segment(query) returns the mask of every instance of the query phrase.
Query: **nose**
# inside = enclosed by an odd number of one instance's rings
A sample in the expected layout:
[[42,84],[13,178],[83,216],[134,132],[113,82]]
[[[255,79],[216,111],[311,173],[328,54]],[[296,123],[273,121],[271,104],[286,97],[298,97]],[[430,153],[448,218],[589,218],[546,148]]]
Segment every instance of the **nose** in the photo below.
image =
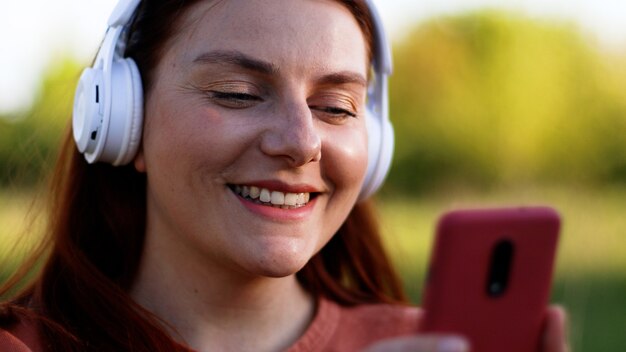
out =
[[311,162],[318,162],[321,158],[321,139],[312,114],[306,102],[301,103],[291,103],[280,109],[276,116],[271,118],[275,121],[268,130],[263,134],[261,142],[261,149],[264,154],[274,157],[282,158],[291,167],[299,167]]

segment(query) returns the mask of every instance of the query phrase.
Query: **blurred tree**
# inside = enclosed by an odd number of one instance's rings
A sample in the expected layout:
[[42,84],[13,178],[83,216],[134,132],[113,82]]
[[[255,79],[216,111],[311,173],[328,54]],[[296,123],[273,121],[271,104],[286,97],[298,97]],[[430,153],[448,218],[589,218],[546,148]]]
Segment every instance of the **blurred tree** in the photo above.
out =
[[388,189],[410,194],[453,185],[476,187],[517,186],[538,183],[572,183],[594,185],[609,181],[626,183],[626,142],[622,135],[626,132],[625,75],[611,73],[613,65],[607,65],[608,56],[595,48],[572,26],[565,23],[543,22],[508,13],[492,11],[482,11],[459,16],[434,19],[416,28],[394,47],[395,74],[391,78],[391,114],[397,133],[397,149]]
[[60,142],[61,133],[71,117],[71,107],[74,89],[82,66],[71,58],[65,57],[53,61],[45,72],[36,98],[33,104],[27,112],[19,113],[15,117],[0,119],[0,186],[26,187],[35,185],[48,171],[51,167]]

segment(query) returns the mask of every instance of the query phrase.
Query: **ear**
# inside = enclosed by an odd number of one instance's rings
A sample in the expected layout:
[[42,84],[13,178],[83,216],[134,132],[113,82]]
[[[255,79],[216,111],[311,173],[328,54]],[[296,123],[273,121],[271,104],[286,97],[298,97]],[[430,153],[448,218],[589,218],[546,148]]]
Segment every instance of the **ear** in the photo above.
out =
[[145,159],[142,146],[141,145],[134,159],[133,163],[136,170],[141,173],[145,173],[146,171]]

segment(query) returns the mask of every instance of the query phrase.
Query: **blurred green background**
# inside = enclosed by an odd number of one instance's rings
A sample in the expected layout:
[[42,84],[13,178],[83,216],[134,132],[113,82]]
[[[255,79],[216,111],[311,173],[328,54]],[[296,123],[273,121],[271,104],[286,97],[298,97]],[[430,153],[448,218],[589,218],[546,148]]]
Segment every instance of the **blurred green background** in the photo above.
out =
[[[574,351],[626,351],[626,215],[626,48],[601,46],[569,22],[546,21],[508,12],[486,10],[432,19],[415,26],[393,44],[395,73],[390,82],[391,115],[396,131],[396,148],[393,167],[385,186],[378,196],[380,215],[388,247],[401,271],[411,298],[418,304],[436,220],[441,213],[452,208],[540,204],[555,206],[564,219],[552,300],[565,305],[570,314],[570,336]],[[34,202],[45,192],[45,177],[54,161],[61,134],[69,120],[74,87],[84,62],[79,62],[68,55],[51,61],[33,103],[27,110],[0,115],[0,280],[15,269],[20,257],[11,245],[20,237],[37,237],[41,212]]]

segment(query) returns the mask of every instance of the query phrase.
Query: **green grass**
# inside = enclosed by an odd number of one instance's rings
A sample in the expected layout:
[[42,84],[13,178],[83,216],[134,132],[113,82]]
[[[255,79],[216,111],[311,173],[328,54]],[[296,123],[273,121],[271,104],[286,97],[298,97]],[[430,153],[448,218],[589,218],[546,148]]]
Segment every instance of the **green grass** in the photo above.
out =
[[[419,303],[436,220],[443,211],[457,208],[516,205],[552,205],[562,214],[563,225],[551,301],[564,305],[570,314],[570,338],[574,352],[626,352],[626,235],[626,190],[614,189],[603,191],[576,191],[550,188],[552,189],[526,189],[522,191],[507,191],[488,194],[475,194],[459,192],[413,199],[392,198],[380,200],[379,210],[387,246],[402,275],[408,292],[414,302]],[[32,202],[29,194],[0,192],[0,280],[6,277],[15,267],[19,252],[11,249],[12,244],[22,236],[30,235],[24,221]]]

